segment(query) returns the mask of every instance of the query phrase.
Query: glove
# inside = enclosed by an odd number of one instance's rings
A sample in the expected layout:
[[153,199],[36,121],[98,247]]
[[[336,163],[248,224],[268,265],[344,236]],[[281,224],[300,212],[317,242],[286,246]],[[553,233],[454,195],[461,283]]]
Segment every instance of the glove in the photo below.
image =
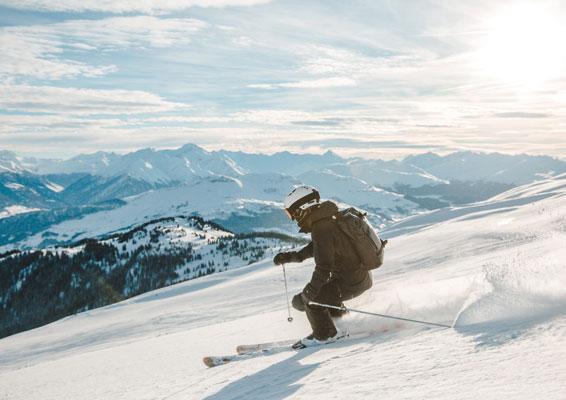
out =
[[293,251],[291,252],[283,252],[279,253],[274,257],[273,261],[275,265],[279,265],[292,262],[298,262],[302,261],[300,260],[297,252]]
[[294,296],[292,300],[292,307],[299,311],[304,312],[306,308],[305,302],[304,302],[302,293],[299,293]]

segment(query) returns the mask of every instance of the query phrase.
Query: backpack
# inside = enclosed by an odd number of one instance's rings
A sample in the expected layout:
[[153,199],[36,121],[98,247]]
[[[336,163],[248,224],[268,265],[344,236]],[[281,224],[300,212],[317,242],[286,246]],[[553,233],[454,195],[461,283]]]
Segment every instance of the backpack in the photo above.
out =
[[356,251],[360,257],[363,268],[370,270],[378,268],[383,264],[384,252],[384,248],[388,240],[381,240],[371,225],[366,218],[366,214],[352,207],[336,213],[336,221],[339,228],[351,241]]

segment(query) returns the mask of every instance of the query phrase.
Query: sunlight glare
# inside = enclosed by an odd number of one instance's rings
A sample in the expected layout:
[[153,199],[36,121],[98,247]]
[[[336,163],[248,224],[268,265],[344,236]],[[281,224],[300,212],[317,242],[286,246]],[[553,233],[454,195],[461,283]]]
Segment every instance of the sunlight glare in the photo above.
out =
[[537,85],[556,77],[563,73],[566,66],[566,47],[564,43],[566,30],[559,22],[558,16],[539,6],[525,4],[511,8],[505,9],[488,22],[488,33],[484,44],[478,54],[480,66],[491,75],[505,81],[511,81],[530,86]]

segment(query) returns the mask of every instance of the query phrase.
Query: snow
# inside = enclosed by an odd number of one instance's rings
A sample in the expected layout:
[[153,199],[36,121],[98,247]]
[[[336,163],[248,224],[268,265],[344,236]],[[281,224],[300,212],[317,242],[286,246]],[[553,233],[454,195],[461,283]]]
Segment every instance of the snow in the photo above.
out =
[[152,183],[191,182],[197,177],[217,175],[239,176],[241,172],[238,167],[229,163],[224,159],[193,145],[187,145],[174,150],[163,150],[159,151],[148,148],[122,155],[113,153],[99,152],[91,154],[82,154],[65,161],[46,163],[37,167],[38,171],[43,174],[54,173],[69,173],[84,172],[106,177],[122,175],[127,175],[133,178]]
[[448,180],[473,181],[487,181],[521,185],[541,178],[541,174],[548,177],[565,172],[564,162],[550,157],[541,157],[521,155],[508,155],[496,153],[480,153],[468,151],[463,151],[449,154],[441,157],[431,153],[406,157],[404,164],[412,164],[421,168],[436,177]]
[[447,183],[447,181],[441,179],[413,165],[397,161],[368,160],[362,159],[356,159],[341,165],[336,165],[328,168],[341,175],[351,175],[360,179],[370,184],[382,187],[393,187],[399,184],[407,185],[415,187],[431,184]]
[[[357,335],[355,339],[297,352],[282,352],[208,369],[201,363],[202,356],[232,354],[238,344],[289,339],[310,333],[303,313],[293,312],[294,322],[288,324],[281,270],[268,260],[164,288],[110,306],[71,316],[43,327],[0,340],[0,391],[3,399],[53,399],[70,398],[93,399],[339,399],[362,398],[411,399],[534,399],[557,400],[566,398],[566,251],[566,175],[522,187],[483,203],[424,214],[404,221],[382,234],[389,239],[384,266],[374,272],[374,288],[346,305],[359,309],[455,325],[453,329],[431,328],[353,313],[340,321],[339,327]],[[312,261],[286,265],[291,293],[301,290],[311,273],[313,265]]]
[[[72,237],[78,232],[83,232],[77,240],[84,237],[93,237],[126,229],[133,226],[150,220],[167,216],[198,214],[208,219],[221,213],[227,213],[238,210],[244,200],[243,196],[256,194],[261,199],[268,200],[274,197],[283,198],[282,189],[270,194],[262,194],[260,189],[253,193],[254,188],[250,187],[248,193],[244,193],[241,182],[235,178],[221,177],[215,177],[195,182],[194,184],[145,192],[141,194],[130,198],[126,198],[127,204],[119,208],[87,215],[79,219],[65,221],[48,229],[62,238],[66,237]],[[246,206],[246,212],[251,212],[257,209],[265,208],[268,204],[248,202]],[[33,236],[26,241],[26,245],[37,246],[42,240],[42,232]],[[247,176],[248,180],[252,178]]]
[[13,206],[8,206],[4,208],[4,209],[0,211],[0,219],[11,217],[20,214],[28,213],[37,211],[41,211],[41,209],[37,208],[33,208],[27,207],[20,205],[11,205]]
[[315,186],[323,193],[327,193],[332,194],[333,199],[347,203],[355,204],[367,208],[378,208],[387,212],[392,213],[397,208],[402,208],[408,210],[407,214],[414,213],[418,206],[414,203],[405,199],[402,195],[397,194],[377,188],[360,179],[353,177],[341,175],[329,170],[313,171],[299,175],[297,178],[303,182]]
[[[273,173],[259,174],[246,174],[237,178],[225,176],[211,176],[185,185],[148,191],[141,194],[123,199],[128,203],[118,208],[94,213],[75,219],[64,221],[48,228],[50,239],[63,241],[71,236],[76,240],[89,237],[95,237],[123,230],[156,218],[180,215],[190,215],[195,213],[209,220],[227,218],[234,214],[241,216],[250,216],[277,211],[283,215],[281,202],[292,188],[301,183],[316,183],[324,197],[332,192],[332,199],[346,205],[351,205],[367,210],[375,226],[381,226],[387,218],[392,219],[412,214],[418,209],[417,205],[397,194],[376,188],[356,178],[336,174],[330,171],[303,174],[298,178]],[[19,243],[14,243],[0,247],[0,251],[15,248],[37,247],[41,245],[46,231],[42,231]]]
[[48,181],[46,185],[46,187],[54,192],[58,193],[64,190],[65,188],[62,186]]
[[25,170],[23,166],[20,158],[14,153],[10,151],[4,150],[0,150],[0,173],[4,172],[15,173]]
[[24,188],[25,188],[25,186],[21,184],[15,183],[7,183],[9,184],[5,184],[4,186],[10,189],[16,190],[20,190]]

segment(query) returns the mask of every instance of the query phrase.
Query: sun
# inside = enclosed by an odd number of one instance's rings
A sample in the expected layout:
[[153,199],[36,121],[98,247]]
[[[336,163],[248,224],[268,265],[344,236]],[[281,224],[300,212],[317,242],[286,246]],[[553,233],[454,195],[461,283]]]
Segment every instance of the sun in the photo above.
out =
[[521,4],[502,10],[487,22],[485,40],[477,54],[479,64],[488,74],[505,81],[511,81],[528,85],[534,85],[545,82],[564,73],[566,65],[566,46],[563,42],[566,38],[566,28],[560,22],[560,16],[536,4]]

